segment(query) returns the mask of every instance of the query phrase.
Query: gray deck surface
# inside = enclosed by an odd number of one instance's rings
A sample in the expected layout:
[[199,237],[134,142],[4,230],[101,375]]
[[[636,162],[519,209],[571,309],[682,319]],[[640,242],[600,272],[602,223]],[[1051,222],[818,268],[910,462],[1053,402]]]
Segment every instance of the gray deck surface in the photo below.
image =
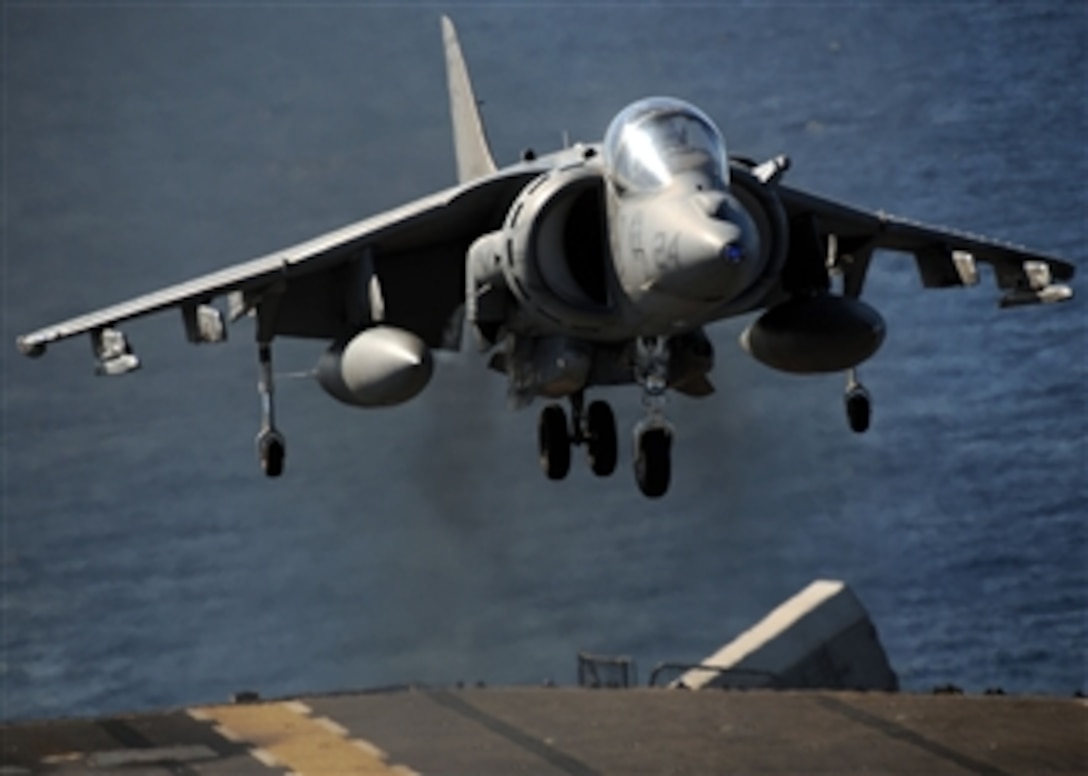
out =
[[661,689],[504,688],[500,689],[413,689],[308,697],[295,700],[215,706],[111,718],[14,723],[0,728],[3,750],[0,775],[39,773],[233,775],[282,773],[317,774],[757,774],[826,773],[915,774],[1088,774],[1088,704],[1075,699],[827,692],[719,691],[692,692]]

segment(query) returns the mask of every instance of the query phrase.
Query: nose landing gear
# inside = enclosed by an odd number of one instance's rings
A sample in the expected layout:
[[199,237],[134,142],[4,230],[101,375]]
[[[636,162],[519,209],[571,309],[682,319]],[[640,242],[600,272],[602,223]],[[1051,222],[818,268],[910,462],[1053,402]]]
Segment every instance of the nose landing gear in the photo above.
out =
[[643,403],[647,410],[647,417],[636,426],[634,432],[634,465],[636,480],[642,493],[649,498],[660,498],[667,491],[671,477],[671,451],[674,429],[664,416],[665,393],[668,385],[669,353],[668,342],[663,336],[639,339],[637,343],[635,372],[637,380],[643,390]]
[[654,425],[654,420],[648,418],[636,426],[634,437],[634,466],[636,478],[640,491],[649,498],[659,498],[665,494],[669,486],[671,475],[671,450],[673,433],[671,425]]

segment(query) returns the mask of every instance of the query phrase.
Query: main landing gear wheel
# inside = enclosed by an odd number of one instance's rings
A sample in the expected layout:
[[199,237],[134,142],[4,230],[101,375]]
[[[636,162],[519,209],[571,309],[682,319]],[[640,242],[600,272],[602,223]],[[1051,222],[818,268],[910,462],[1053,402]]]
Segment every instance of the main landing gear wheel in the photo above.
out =
[[541,413],[538,425],[539,454],[541,467],[549,479],[561,480],[569,473],[571,458],[571,439],[568,428],[566,413],[559,404],[550,404]]
[[617,462],[617,442],[615,418],[607,402],[597,400],[584,409],[584,395],[580,391],[571,395],[571,423],[568,425],[566,412],[560,404],[550,404],[541,413],[538,426],[538,433],[540,464],[547,477],[553,480],[563,479],[569,472],[571,461],[571,447],[585,444],[590,467],[597,476],[605,477],[613,473]]
[[614,415],[610,407],[606,402],[598,400],[589,405],[586,416],[585,440],[590,467],[596,476],[605,477],[611,475],[616,467],[618,455],[617,433]]
[[664,495],[669,486],[671,474],[671,450],[672,436],[668,428],[658,427],[636,432],[635,473],[639,488],[644,495],[650,498],[658,498]]

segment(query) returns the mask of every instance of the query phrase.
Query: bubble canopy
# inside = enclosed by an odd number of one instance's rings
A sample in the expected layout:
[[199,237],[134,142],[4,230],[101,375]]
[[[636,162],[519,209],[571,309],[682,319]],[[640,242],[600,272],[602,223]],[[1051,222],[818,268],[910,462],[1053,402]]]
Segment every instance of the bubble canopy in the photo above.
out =
[[728,183],[728,165],[723,139],[713,123],[701,110],[676,98],[654,97],[635,102],[624,109],[610,123],[604,139],[604,158],[613,180],[622,189],[635,192],[652,191],[664,188],[681,175],[696,173],[709,178],[712,184],[723,186]]

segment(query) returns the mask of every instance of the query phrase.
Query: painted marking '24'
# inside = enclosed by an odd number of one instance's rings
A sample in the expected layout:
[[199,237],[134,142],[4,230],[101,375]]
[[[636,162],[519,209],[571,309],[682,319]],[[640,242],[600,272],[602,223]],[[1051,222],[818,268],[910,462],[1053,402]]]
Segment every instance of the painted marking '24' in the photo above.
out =
[[652,255],[654,264],[662,270],[679,267],[680,262],[679,240],[680,232],[670,232],[659,231],[654,233]]

